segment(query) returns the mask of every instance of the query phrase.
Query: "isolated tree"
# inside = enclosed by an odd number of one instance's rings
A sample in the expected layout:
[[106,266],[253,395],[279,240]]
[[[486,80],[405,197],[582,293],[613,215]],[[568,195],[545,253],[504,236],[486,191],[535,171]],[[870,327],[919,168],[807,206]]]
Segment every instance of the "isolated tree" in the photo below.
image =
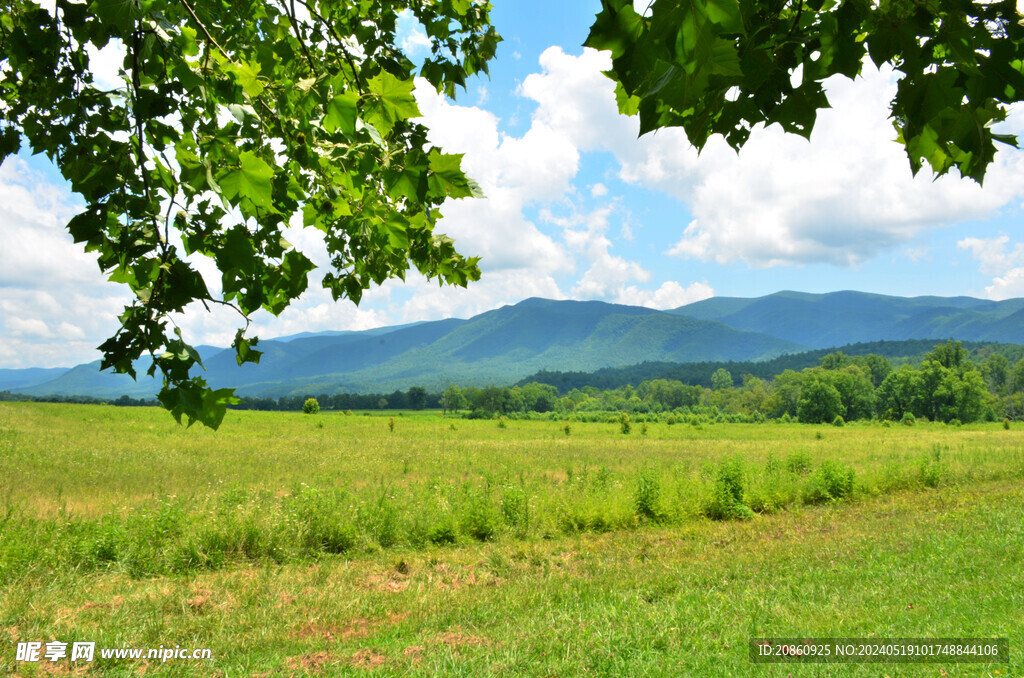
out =
[[984,2],[954,0],[653,0],[644,16],[635,12],[633,0],[601,0],[602,8],[584,44],[611,52],[613,63],[608,75],[615,81],[620,112],[639,115],[641,133],[672,126],[683,127],[691,144],[702,149],[711,135],[720,134],[733,148],[741,148],[756,125],[778,123],[784,130],[810,138],[818,110],[829,106],[822,81],[836,74],[856,78],[868,58],[879,68],[889,64],[900,79],[890,110],[893,124],[915,174],[926,162],[940,175],[954,169],[980,183],[996,152],[995,141],[1017,146],[1014,136],[993,133],[991,125],[1006,118],[1008,105],[1024,97],[1024,30],[1015,0]]
[[467,401],[461,390],[457,385],[452,384],[442,393],[441,400],[444,414],[450,411],[457,412],[467,406]]
[[[397,14],[408,9],[426,29],[432,51],[417,73],[449,96],[472,74],[485,70],[500,38],[489,24],[489,4],[472,0],[376,0],[367,3],[338,0],[96,0],[90,3],[58,0],[52,13],[31,0],[5,0],[0,17],[0,161],[24,144],[52,160],[86,206],[67,226],[75,240],[96,254],[103,274],[130,287],[136,300],[120,316],[121,328],[102,345],[102,367],[135,376],[138,363],[164,378],[159,400],[178,418],[217,427],[233,397],[231,389],[212,390],[192,370],[202,359],[174,325],[174,316],[193,304],[231,306],[242,324],[233,342],[238,363],[259,361],[255,343],[244,336],[252,314],[261,308],[277,315],[305,290],[313,262],[283,239],[281,230],[294,220],[322,231],[332,263],[322,282],[335,298],[359,302],[364,289],[415,269],[430,278],[461,286],[480,277],[476,259],[463,257],[435,227],[443,200],[479,194],[460,169],[460,157],[430,146],[413,95],[415,68],[396,43]],[[120,84],[108,92],[94,80],[90,51],[110,45],[123,47]],[[220,293],[212,293],[190,255],[210,258],[220,273]]]
[[407,401],[410,408],[416,410],[422,410],[426,408],[428,395],[424,387],[414,386],[408,389],[407,396]]

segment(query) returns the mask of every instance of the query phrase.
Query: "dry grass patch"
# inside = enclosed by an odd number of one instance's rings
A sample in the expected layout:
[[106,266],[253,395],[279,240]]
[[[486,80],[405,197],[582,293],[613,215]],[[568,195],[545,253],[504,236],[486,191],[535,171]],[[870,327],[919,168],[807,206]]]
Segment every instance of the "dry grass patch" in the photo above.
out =
[[387,659],[384,655],[369,649],[361,649],[351,656],[350,662],[354,667],[362,669],[373,669],[382,666],[386,663]]
[[320,673],[324,670],[324,666],[333,658],[330,652],[324,650],[314,653],[309,653],[299,656],[286,658],[285,663],[286,668],[293,671],[301,671],[308,674],[313,673],[313,674]]

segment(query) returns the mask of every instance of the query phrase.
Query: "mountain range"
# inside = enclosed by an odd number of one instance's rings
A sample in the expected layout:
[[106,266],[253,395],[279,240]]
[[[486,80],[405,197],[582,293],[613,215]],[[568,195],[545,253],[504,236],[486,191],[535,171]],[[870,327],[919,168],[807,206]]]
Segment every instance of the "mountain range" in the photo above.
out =
[[[206,369],[205,378],[214,387],[234,386],[241,395],[272,397],[329,392],[388,392],[416,385],[435,391],[453,382],[462,385],[509,384],[541,370],[588,371],[654,361],[677,363],[724,361],[761,361],[792,353],[869,341],[918,339],[1024,343],[1024,298],[997,302],[966,297],[895,297],[848,291],[814,295],[787,291],[756,298],[716,297],[667,311],[593,301],[557,301],[533,298],[465,319],[449,319],[359,331],[304,333],[259,342],[263,355],[259,365],[236,366],[233,350],[207,346],[198,347]],[[153,396],[160,384],[140,373],[139,380],[98,370],[99,361],[65,369],[0,370],[0,388],[30,395],[88,395],[100,398]]]

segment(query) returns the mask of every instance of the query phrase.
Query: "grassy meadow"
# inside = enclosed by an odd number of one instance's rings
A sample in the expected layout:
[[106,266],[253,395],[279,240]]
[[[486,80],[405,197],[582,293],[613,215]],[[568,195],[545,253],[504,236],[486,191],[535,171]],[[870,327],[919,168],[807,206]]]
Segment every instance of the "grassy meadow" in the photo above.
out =
[[[1024,426],[854,423],[841,427],[792,424],[634,424],[627,435],[619,423],[460,420],[431,413],[340,414],[230,412],[219,432],[178,427],[161,409],[5,403],[0,404],[0,674],[32,675],[75,670],[93,675],[421,675],[1024,676]],[[1011,664],[758,665],[748,661],[748,637],[793,635],[840,637],[1010,637]],[[210,647],[211,660],[101,660],[85,664],[15,662],[18,640],[92,640],[106,647]]]

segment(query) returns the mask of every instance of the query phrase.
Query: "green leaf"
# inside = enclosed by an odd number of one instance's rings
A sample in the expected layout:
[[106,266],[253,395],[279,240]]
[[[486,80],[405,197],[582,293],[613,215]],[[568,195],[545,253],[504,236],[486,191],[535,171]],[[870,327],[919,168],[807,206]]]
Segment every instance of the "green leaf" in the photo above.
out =
[[356,129],[358,94],[352,91],[334,97],[326,106],[323,127],[329,134],[340,128],[343,134],[349,137],[354,136]]
[[[428,181],[431,191],[435,195],[455,198],[470,197],[475,197],[474,188],[470,186],[467,178],[461,169],[462,154],[442,154],[434,148],[429,155],[429,165],[430,171]],[[479,195],[479,185],[475,190]]]
[[144,16],[137,0],[93,0],[89,6],[89,11],[95,14],[104,22],[112,25],[121,31],[126,31],[133,27],[136,21]]
[[367,104],[367,120],[379,130],[386,137],[394,125],[401,120],[417,117],[421,115],[412,93],[414,86],[413,78],[400,79],[385,70],[367,82],[368,89],[372,95]]
[[[744,33],[744,28],[738,0],[705,0],[703,10],[710,21],[721,28],[725,33]],[[694,1],[695,5],[702,4]]]
[[249,151],[244,151],[239,155],[240,164],[238,168],[229,170],[218,177],[218,182],[226,198],[232,201],[247,199],[254,205],[258,207],[268,209],[272,207],[271,198],[272,190],[271,181],[274,175],[273,169],[259,157]]
[[225,66],[225,69],[234,76],[235,80],[242,88],[246,95],[252,98],[259,96],[266,89],[258,77],[261,69],[259,62],[245,62],[243,63],[230,63]]

